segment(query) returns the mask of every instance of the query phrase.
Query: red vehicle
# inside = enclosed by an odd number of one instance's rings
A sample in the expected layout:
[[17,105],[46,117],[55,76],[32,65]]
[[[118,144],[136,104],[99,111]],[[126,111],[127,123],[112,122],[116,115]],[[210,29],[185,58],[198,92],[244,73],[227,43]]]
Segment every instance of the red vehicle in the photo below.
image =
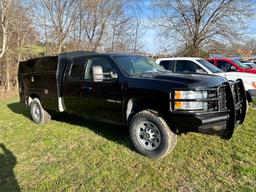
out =
[[216,66],[222,70],[226,72],[236,71],[237,72],[243,72],[252,73],[256,74],[256,69],[253,69],[249,66],[245,64],[244,64],[238,60],[227,58],[210,58],[206,60],[208,61]]

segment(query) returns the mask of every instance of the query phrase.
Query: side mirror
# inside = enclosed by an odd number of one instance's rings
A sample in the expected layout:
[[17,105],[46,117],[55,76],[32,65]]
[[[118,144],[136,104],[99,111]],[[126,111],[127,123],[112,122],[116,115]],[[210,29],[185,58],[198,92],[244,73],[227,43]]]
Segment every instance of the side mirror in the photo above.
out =
[[116,73],[112,71],[108,73],[103,73],[103,69],[102,66],[93,66],[92,69],[93,78],[93,82],[102,82],[104,80],[113,80],[118,78],[118,77],[117,73]]
[[102,82],[104,78],[103,69],[101,66],[93,66],[92,69],[93,78],[93,82]]
[[235,66],[231,66],[230,69],[230,71],[237,71],[236,67]]

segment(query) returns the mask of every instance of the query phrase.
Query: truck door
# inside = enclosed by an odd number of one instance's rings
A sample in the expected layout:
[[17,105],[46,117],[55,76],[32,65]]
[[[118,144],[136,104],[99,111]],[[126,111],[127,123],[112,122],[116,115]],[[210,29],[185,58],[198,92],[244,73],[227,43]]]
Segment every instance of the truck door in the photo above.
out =
[[81,92],[81,88],[83,85],[84,70],[85,70],[86,57],[77,57],[79,58],[74,58],[70,64],[68,66],[65,72],[63,84],[63,93],[64,101],[67,112],[76,114],[80,114],[82,110],[81,104],[80,102]]
[[88,95],[86,91],[81,93],[81,105],[84,112],[88,113],[94,119],[107,121],[119,123],[123,120],[122,111],[123,97],[122,84],[118,79],[114,79],[110,77],[104,77],[104,81],[96,83],[92,81],[92,66],[102,66],[103,70],[103,73],[109,73],[111,72],[116,73],[115,67],[112,60],[110,58],[102,56],[95,56],[89,58],[87,64],[85,72],[85,81],[84,81],[86,90],[91,92],[91,95]]

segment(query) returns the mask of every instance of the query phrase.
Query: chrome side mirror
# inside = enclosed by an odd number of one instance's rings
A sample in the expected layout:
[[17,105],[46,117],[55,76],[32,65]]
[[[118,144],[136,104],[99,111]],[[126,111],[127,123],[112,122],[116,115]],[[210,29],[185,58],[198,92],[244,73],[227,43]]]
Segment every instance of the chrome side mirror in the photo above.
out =
[[93,66],[92,69],[93,78],[93,82],[102,82],[104,78],[103,69],[101,66]]
[[104,80],[114,80],[118,78],[118,74],[112,71],[107,73],[104,73],[103,70],[102,66],[93,66],[92,69],[93,78],[93,82],[102,82]]

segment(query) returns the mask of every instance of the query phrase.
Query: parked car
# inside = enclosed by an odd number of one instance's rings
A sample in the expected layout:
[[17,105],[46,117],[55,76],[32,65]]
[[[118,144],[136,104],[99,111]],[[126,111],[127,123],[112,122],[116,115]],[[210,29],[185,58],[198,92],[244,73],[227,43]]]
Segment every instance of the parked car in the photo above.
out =
[[177,134],[191,132],[198,132],[203,134],[216,135],[224,139],[231,139],[236,124],[242,124],[246,114],[246,96],[244,87],[241,79],[231,83],[222,77],[204,74],[175,74],[165,70],[149,58],[135,55],[113,54],[103,54],[83,52],[72,52],[64,54],[28,60],[20,63],[18,72],[20,101],[30,107],[32,119],[38,124],[43,124],[50,120],[50,111],[65,112],[78,115],[86,118],[120,125],[129,126],[130,138],[137,151],[151,158],[159,158],[164,156],[176,146]]
[[235,81],[239,79],[243,81],[247,94],[247,98],[249,102],[254,102],[252,103],[256,104],[256,75],[254,74],[239,72],[225,72],[216,67],[207,61],[201,58],[187,57],[182,57],[178,58],[160,58],[155,61],[162,66],[167,70],[169,70],[175,73],[203,73],[216,75],[224,77],[231,81]]
[[248,66],[252,69],[256,69],[256,64],[252,62],[244,62],[242,63]]
[[252,73],[256,74],[256,69],[253,69],[249,66],[239,61],[240,60],[225,58],[210,58],[206,60],[208,61],[220,69],[225,72],[229,72],[233,71],[240,72]]

